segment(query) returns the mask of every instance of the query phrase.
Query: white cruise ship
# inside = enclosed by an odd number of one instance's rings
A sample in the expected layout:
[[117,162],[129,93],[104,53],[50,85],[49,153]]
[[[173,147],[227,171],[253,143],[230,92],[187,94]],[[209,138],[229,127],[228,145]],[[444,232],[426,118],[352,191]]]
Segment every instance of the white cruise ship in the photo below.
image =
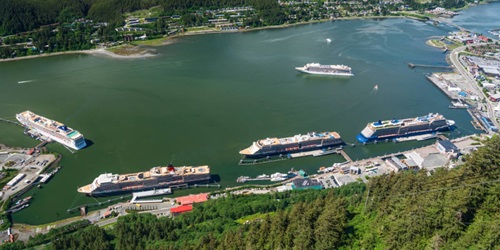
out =
[[350,67],[343,65],[322,65],[318,63],[309,63],[301,67],[296,67],[295,69],[301,72],[307,73],[310,74],[325,75],[346,76],[352,76],[354,75]]
[[82,134],[75,130],[61,123],[36,114],[30,111],[25,111],[16,115],[16,119],[20,122],[25,126],[36,131],[42,135],[73,149],[78,150],[84,148],[86,144],[85,140]]

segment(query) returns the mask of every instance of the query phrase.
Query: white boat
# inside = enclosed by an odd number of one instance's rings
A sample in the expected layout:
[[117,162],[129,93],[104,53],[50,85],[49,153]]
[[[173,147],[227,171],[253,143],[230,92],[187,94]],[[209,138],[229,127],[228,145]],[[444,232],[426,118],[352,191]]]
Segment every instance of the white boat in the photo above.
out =
[[260,179],[270,178],[270,176],[265,174],[264,174],[260,175],[259,175],[255,178]]
[[16,119],[25,126],[36,131],[38,133],[62,144],[73,149],[78,150],[84,148],[86,144],[85,140],[82,134],[75,130],[61,123],[36,114],[30,111],[25,111],[16,115]]
[[277,181],[281,181],[285,180],[289,178],[289,175],[287,174],[285,174],[277,172],[277,173],[272,174],[271,177],[270,181],[276,182]]
[[344,76],[354,76],[354,75],[351,68],[345,65],[322,65],[318,63],[309,63],[301,67],[296,67],[295,69],[301,72],[307,73],[310,74],[325,75]]
[[469,107],[467,104],[458,99],[459,100],[453,101],[452,100],[451,106],[450,104],[449,108],[461,109],[465,109]]

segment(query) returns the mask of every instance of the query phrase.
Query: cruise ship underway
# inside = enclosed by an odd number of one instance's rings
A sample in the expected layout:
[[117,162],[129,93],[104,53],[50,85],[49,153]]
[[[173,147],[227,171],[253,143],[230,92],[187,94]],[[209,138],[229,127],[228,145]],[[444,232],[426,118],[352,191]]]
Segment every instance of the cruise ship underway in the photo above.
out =
[[61,123],[36,114],[30,111],[25,111],[16,115],[16,119],[25,126],[43,135],[68,147],[78,150],[84,148],[86,144],[85,140],[82,134],[75,130]]
[[446,120],[443,115],[430,113],[429,115],[413,118],[399,119],[380,121],[369,123],[367,125],[357,136],[357,140],[362,143],[365,143],[373,141],[377,141],[395,138],[436,132],[440,131],[449,130],[453,126],[455,122],[451,120]]
[[318,63],[309,63],[302,67],[296,67],[295,69],[302,72],[310,74],[326,75],[345,76],[351,76],[355,75],[352,72],[350,67],[343,65],[322,65]]
[[248,158],[260,158],[273,155],[285,155],[291,153],[302,152],[343,145],[345,143],[337,132],[325,132],[319,133],[311,132],[304,135],[299,134],[292,137],[280,138],[268,138],[259,140],[255,142],[249,147],[238,152]]
[[114,174],[108,173],[99,175],[91,184],[78,188],[78,192],[93,196],[97,196],[110,195],[119,193],[137,191],[171,187],[184,187],[191,184],[208,182],[211,178],[209,166],[191,166],[175,167],[170,164],[168,166],[160,167],[152,167],[149,171],[127,174]]

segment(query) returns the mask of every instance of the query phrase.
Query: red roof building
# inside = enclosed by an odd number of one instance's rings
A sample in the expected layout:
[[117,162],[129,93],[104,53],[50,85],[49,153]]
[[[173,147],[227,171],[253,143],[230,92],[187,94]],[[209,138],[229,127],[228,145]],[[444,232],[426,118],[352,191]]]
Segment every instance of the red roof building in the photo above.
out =
[[488,37],[482,35],[478,37],[478,39],[484,42],[488,42]]
[[192,205],[185,205],[176,207],[170,209],[170,213],[173,215],[175,215],[187,212],[192,211],[193,207]]
[[176,201],[180,203],[182,205],[188,205],[190,204],[204,202],[208,200],[208,193],[200,193],[202,194],[190,195],[176,198]]
[[32,155],[34,153],[35,149],[33,148],[32,148],[25,154],[30,155]]

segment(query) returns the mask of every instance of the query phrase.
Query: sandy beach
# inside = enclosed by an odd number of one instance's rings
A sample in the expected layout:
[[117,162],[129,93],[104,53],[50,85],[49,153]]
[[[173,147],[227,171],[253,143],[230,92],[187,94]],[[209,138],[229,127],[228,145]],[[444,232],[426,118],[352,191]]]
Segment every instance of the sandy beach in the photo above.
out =
[[137,53],[135,53],[124,55],[118,54],[110,51],[104,48],[100,48],[98,49],[85,50],[71,51],[59,52],[39,54],[40,55],[35,55],[4,59],[0,59],[0,63],[3,62],[15,61],[29,59],[45,57],[62,55],[75,54],[86,54],[93,55],[104,56],[116,59],[132,59],[152,57],[156,56],[156,54],[147,52],[145,53],[141,51]]

